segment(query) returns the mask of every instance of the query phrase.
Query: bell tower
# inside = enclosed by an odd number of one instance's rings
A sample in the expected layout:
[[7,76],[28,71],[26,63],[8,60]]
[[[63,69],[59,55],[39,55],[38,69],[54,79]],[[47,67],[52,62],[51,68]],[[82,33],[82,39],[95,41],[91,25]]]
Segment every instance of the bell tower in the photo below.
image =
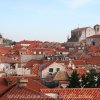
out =
[[98,24],[94,26],[95,34],[98,35],[99,34],[100,36],[100,24],[99,26]]

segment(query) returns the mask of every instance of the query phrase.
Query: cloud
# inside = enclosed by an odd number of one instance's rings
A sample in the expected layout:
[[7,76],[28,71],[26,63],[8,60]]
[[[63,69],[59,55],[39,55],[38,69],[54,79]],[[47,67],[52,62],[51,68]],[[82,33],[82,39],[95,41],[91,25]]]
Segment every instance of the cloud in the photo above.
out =
[[90,3],[92,0],[69,0],[68,3],[69,3],[69,7],[75,9],[82,7],[86,4]]

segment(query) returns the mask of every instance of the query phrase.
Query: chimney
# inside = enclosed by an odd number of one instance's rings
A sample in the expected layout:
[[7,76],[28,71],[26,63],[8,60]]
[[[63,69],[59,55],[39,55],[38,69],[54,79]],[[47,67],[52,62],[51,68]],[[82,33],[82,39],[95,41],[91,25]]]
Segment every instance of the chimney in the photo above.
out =
[[20,88],[25,87],[26,87],[28,82],[28,78],[19,78],[18,81],[18,85]]

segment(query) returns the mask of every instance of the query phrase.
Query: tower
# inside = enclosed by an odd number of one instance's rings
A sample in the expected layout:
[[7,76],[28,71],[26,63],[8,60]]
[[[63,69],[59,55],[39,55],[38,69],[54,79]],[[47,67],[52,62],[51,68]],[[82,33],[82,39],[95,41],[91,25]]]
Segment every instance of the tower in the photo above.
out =
[[95,34],[98,35],[99,34],[100,36],[100,24],[99,26],[98,24],[94,26]]

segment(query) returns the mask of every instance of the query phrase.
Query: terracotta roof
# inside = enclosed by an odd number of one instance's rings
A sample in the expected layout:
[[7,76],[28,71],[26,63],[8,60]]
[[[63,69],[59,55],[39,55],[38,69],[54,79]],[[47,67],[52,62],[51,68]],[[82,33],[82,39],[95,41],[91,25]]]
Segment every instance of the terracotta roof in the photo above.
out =
[[58,50],[56,51],[63,52],[67,52],[67,49],[65,48],[60,48],[55,50]]
[[33,68],[32,67],[33,74],[34,72],[37,76],[38,75],[38,71],[39,71],[40,64],[35,64]]
[[76,66],[79,65],[86,65],[86,64],[85,60],[72,60],[72,64],[73,62],[75,66],[76,64]]
[[43,63],[39,68],[40,71],[44,70],[46,68],[55,62],[56,61],[48,61],[50,62]]
[[67,81],[59,81],[59,84],[69,84],[69,82]]
[[40,64],[39,70],[42,71],[43,70],[54,63],[60,64],[61,66],[65,66],[63,65],[59,63],[58,63],[54,60],[55,61],[50,61],[42,64],[41,66]]
[[33,78],[35,80],[39,80],[40,79],[37,75],[33,74],[31,75],[27,75],[17,76],[13,76],[1,77],[0,78],[11,79],[24,78]]
[[59,63],[63,64],[62,63],[67,66],[69,63],[70,62],[66,60],[64,61],[58,60],[55,62]]
[[87,64],[98,65],[100,65],[100,56],[93,56],[91,57],[86,60]]
[[[45,86],[41,84],[40,80],[34,80],[34,77],[28,77],[27,76],[28,80],[27,86],[22,87],[22,88],[17,85],[20,83],[17,83],[17,79],[22,78],[19,76],[15,77],[10,77],[8,78],[7,76],[6,80],[10,81],[10,79],[16,79],[16,82],[12,85],[11,86],[6,88],[4,87],[2,87],[1,90],[3,89],[2,88],[6,90],[3,91],[1,91],[0,96],[0,100],[54,100],[48,97],[42,93],[40,93],[40,89],[44,89],[48,88],[46,87]],[[4,86],[5,86],[4,82],[2,81],[0,81]],[[5,78],[1,78],[1,80],[3,79]],[[23,75],[22,77],[24,77]]]
[[52,50],[47,50],[49,49],[45,50],[45,54],[50,55],[55,55],[56,54],[56,50],[50,49]]
[[100,50],[100,47],[98,46],[90,46],[88,49],[88,51],[93,53],[95,51],[96,52]]
[[0,94],[1,94],[11,86],[16,83],[16,79],[12,77],[10,78],[6,77],[8,78],[2,78],[1,76],[0,81]]
[[69,55],[74,54],[78,52],[78,49],[77,49],[73,51],[71,51],[68,53]]
[[16,85],[14,86],[2,96],[1,95],[0,100],[54,100],[54,99],[47,96],[42,93],[38,92],[34,90],[32,90],[26,87],[21,88]]
[[53,80],[57,80],[61,81],[68,80],[68,76],[67,72],[62,71],[58,71],[53,79]]
[[11,47],[0,47],[0,54],[7,54],[11,53]]
[[14,60],[9,57],[5,56],[0,56],[0,63],[15,63],[20,62],[18,60]]
[[27,87],[33,90],[40,91],[40,89],[46,89],[47,87],[42,84],[41,81],[42,80],[35,80],[32,78],[28,78],[28,80]]
[[33,60],[35,59],[28,61],[25,66],[25,67],[29,68],[33,68],[34,66],[32,65],[38,64],[42,64],[43,62],[43,60]]
[[85,73],[86,75],[86,70],[82,68],[75,68],[75,69],[80,76],[84,75]]
[[5,90],[6,90],[8,86],[7,86],[6,82],[3,78],[1,79],[0,80],[0,93],[1,93]]
[[41,92],[44,93],[57,93],[61,96],[62,100],[100,100],[100,88],[73,88],[67,89],[69,88],[64,89],[60,88],[55,88],[57,89],[41,89]]

